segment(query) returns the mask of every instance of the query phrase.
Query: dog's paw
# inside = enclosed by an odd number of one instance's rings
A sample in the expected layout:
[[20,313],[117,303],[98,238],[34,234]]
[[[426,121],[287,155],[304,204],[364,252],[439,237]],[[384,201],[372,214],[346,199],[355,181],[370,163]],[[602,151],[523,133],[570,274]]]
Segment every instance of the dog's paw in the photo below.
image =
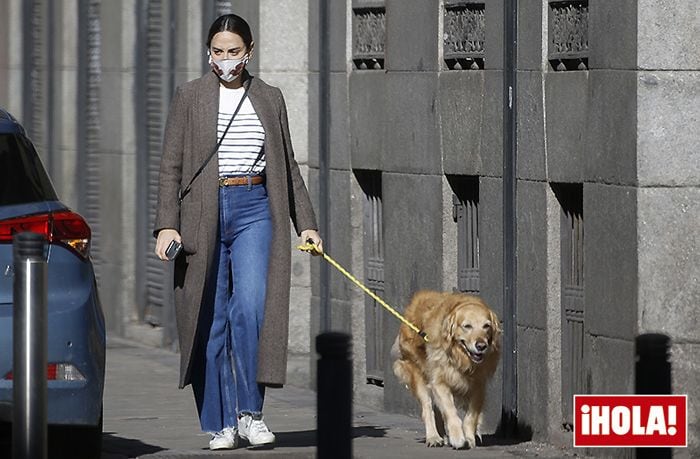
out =
[[437,436],[433,436],[426,438],[426,446],[429,447],[441,447],[444,445],[444,441],[442,437],[435,435]]
[[466,446],[466,441],[464,437],[456,438],[457,439],[450,437],[449,442],[453,449],[462,449]]
[[469,449],[472,449],[476,447],[476,440],[474,436],[467,436],[466,439],[466,443]]

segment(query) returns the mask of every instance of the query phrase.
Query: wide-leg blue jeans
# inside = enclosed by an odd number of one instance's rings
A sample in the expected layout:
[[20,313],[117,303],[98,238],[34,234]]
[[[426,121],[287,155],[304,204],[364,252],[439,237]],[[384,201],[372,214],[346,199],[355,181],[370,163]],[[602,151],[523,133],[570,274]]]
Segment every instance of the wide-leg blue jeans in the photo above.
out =
[[203,315],[211,317],[205,354],[202,358],[198,370],[193,372],[192,382],[202,430],[208,432],[217,432],[226,427],[237,427],[237,417],[241,412],[262,413],[264,389],[256,380],[259,337],[263,320],[272,227],[267,191],[264,184],[220,187],[219,200],[219,248],[213,311]]

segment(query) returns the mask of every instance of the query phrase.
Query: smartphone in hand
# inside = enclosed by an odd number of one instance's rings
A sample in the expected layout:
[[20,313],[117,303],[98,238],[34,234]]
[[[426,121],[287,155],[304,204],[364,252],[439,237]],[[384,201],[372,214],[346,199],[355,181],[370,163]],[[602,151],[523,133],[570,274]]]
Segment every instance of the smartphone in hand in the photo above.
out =
[[182,244],[176,240],[172,240],[166,249],[165,254],[166,258],[170,261],[174,260],[178,255],[180,252],[182,248]]

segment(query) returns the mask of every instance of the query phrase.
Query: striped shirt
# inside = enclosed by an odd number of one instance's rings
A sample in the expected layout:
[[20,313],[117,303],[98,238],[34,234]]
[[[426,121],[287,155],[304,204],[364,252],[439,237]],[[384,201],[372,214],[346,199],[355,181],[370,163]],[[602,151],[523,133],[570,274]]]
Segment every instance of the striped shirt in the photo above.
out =
[[[250,100],[247,96],[239,110],[218,150],[219,176],[221,177],[237,175],[258,174],[262,173],[265,167],[264,144],[265,132]],[[217,138],[221,138],[244,92],[244,88],[231,89],[220,86]],[[255,163],[255,167],[251,169]]]

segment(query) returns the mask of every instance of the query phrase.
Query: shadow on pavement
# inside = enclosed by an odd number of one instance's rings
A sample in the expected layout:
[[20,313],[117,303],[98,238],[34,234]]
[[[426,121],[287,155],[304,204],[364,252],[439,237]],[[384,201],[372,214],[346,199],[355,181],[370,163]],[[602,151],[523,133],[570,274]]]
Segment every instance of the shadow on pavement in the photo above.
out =
[[364,426],[360,427],[353,427],[352,438],[368,437],[375,438],[384,437],[388,429],[384,427],[368,426]]
[[[302,431],[275,432],[276,439],[275,443],[276,447],[308,447],[317,446],[316,430],[306,430]],[[385,436],[387,429],[382,427],[370,426],[352,427],[352,438],[368,437],[372,437],[376,438]]]
[[276,441],[275,442],[276,447],[303,447],[316,446],[316,430],[305,430],[302,431],[275,432]]
[[477,445],[486,447],[491,446],[505,446],[514,445],[530,441],[529,439],[523,438],[507,438],[494,434],[489,435],[483,435],[480,443],[477,439]]
[[163,450],[165,448],[144,443],[139,440],[119,437],[107,432],[103,432],[102,449],[103,453],[107,453],[129,457],[136,457],[149,454],[152,454]]

